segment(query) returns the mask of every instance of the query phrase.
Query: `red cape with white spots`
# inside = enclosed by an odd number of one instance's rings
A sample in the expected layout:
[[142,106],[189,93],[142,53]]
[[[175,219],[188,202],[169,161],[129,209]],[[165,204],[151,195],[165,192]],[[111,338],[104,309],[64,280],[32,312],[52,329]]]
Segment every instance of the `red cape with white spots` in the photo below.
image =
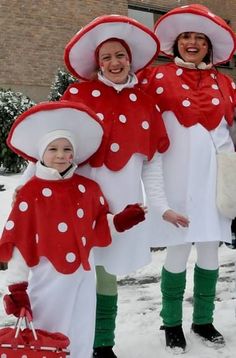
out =
[[236,101],[235,85],[229,77],[213,69],[205,70],[200,70],[184,68],[180,67],[173,63],[146,69],[140,73],[139,78],[142,88],[153,97],[160,108],[162,113],[166,111],[170,111],[174,113],[180,124],[189,127],[199,123],[208,130],[215,129],[219,124],[224,116],[229,125],[232,125],[233,119],[234,108]]
[[95,182],[80,175],[74,175],[72,178],[54,181],[45,180],[34,177],[19,191],[16,202],[11,212],[4,229],[0,242],[0,261],[4,262],[10,260],[14,246],[18,248],[29,267],[33,267],[39,263],[40,257],[45,256],[51,262],[57,271],[66,274],[74,273],[81,264],[85,270],[89,270],[90,266],[88,261],[90,250],[95,246],[108,246],[111,242],[111,238],[107,220],[108,206],[99,187]]
[[139,153],[147,156],[149,161],[156,151],[163,152],[168,148],[169,144],[168,138],[162,118],[159,112],[160,110],[148,95],[137,87],[130,88],[126,88],[119,92],[98,80],[85,82],[72,84],[63,95],[62,99],[71,101],[84,103],[95,111],[104,124],[107,139],[102,145],[96,154],[90,161],[90,165],[94,167],[98,167],[104,164],[112,171],[117,171],[122,169],[128,162],[134,153]]

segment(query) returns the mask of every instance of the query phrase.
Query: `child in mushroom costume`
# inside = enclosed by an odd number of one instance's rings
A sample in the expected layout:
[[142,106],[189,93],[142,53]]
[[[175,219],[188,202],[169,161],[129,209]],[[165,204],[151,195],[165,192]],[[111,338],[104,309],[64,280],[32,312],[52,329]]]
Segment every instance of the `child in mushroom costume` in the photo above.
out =
[[[143,202],[142,180],[146,194],[158,210],[160,215],[172,223],[176,222],[184,226],[188,224],[188,220],[170,209],[165,197],[162,179],[161,154],[167,150],[169,142],[158,107],[146,94],[137,87],[138,81],[135,74],[154,60],[159,50],[159,43],[154,34],[147,28],[133,19],[124,16],[110,15],[97,18],[79,31],[71,40],[65,48],[65,63],[70,72],[76,77],[85,81],[69,86],[62,98],[68,100],[82,102],[92,107],[103,122],[108,134],[107,140],[87,166],[83,168],[84,172],[99,183],[106,196],[112,211],[115,212],[127,202]],[[115,319],[117,314],[117,284],[115,274],[127,274],[150,262],[150,238],[147,234],[147,227],[142,223],[132,234],[124,235],[127,240],[114,241],[111,246],[103,252],[97,248],[95,252],[95,262],[97,266],[97,303],[96,330],[93,356],[99,358],[116,358],[113,350],[114,342]],[[152,179],[158,177],[159,183]],[[132,259],[129,253],[132,249]]]
[[35,175],[20,189],[0,240],[0,261],[9,263],[6,279],[9,293],[4,296],[5,311],[18,317],[23,306],[33,315],[35,327],[52,331],[60,331],[70,338],[70,358],[87,358],[91,357],[94,338],[96,298],[95,274],[92,250],[95,246],[104,247],[111,243],[110,231],[115,235],[144,220],[146,209],[137,204],[131,205],[115,216],[110,214],[107,203],[98,184],[91,180],[75,173],[78,164],[88,160],[99,147],[104,135],[103,127],[95,113],[83,105],[61,101],[44,103],[34,106],[24,113],[14,122],[8,137],[8,143],[11,149],[28,160],[37,161]]
[[163,155],[163,170],[167,199],[173,208],[186,214],[190,221],[188,228],[181,229],[167,224],[159,219],[154,210],[150,210],[156,221],[153,229],[153,246],[168,246],[166,259],[162,272],[162,305],[161,316],[163,320],[167,347],[181,353],[186,350],[186,342],[182,328],[182,305],[186,281],[186,266],[193,241],[197,251],[197,259],[194,274],[193,315],[192,331],[208,344],[218,346],[224,345],[224,338],[213,326],[214,304],[218,274],[218,249],[220,241],[231,242],[230,220],[219,213],[216,204],[216,185],[217,171],[216,152],[230,152],[235,150],[228,129],[232,124],[235,105],[235,85],[231,78],[219,72],[214,65],[229,61],[232,57],[236,47],[235,35],[223,19],[215,15],[205,6],[194,4],[173,9],[159,19],[155,26],[155,32],[160,41],[161,51],[166,55],[174,58],[174,62],[146,69],[140,74],[141,88],[151,95],[160,107],[170,140],[170,150]]

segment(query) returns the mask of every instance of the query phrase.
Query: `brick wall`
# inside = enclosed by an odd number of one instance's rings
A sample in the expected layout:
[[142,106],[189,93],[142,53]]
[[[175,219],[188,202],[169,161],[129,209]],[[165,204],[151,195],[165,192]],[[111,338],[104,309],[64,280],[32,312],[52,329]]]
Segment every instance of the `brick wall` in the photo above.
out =
[[[178,6],[197,2],[195,1],[143,0],[113,0],[39,0],[0,0],[0,29],[1,33],[0,42],[0,87],[5,87],[19,90],[37,101],[46,99],[50,87],[58,68],[63,65],[63,54],[65,45],[72,36],[84,25],[99,15],[115,13],[127,15],[128,4],[132,4],[142,6],[148,6],[154,9],[165,10],[167,11],[172,8]],[[214,12],[231,21],[232,26],[236,31],[236,0],[225,0],[222,7],[222,0],[210,0],[208,1],[197,1],[206,5]]]
[[46,99],[50,85],[53,80],[58,68],[63,65],[63,54],[65,45],[76,32],[89,21],[98,16],[107,13],[114,13],[127,14],[127,1],[119,0],[119,2],[108,0],[41,0],[0,0],[0,29],[1,33],[0,44],[0,87],[6,87],[21,90],[35,100],[41,100]]

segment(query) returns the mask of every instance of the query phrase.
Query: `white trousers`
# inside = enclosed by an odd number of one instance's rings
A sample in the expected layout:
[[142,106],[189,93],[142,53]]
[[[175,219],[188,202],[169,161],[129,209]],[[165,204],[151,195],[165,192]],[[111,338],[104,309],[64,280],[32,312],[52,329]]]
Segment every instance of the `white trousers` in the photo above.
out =
[[[191,248],[194,246],[190,243],[180,245],[167,247],[167,253],[165,262],[164,266],[167,271],[174,273],[179,273],[185,271],[186,269],[188,258],[190,254]],[[198,267],[207,270],[213,270],[218,269],[219,263],[218,259],[218,255],[219,241],[215,242],[198,242],[194,244],[197,251],[197,261],[196,263]]]
[[94,268],[90,271],[85,271],[80,267],[75,273],[68,275],[59,274],[46,259],[43,259],[37,267],[33,268],[31,277],[29,283],[29,292],[33,313],[33,320],[35,328],[39,328],[53,332],[61,332],[70,338],[70,358],[91,358],[94,340],[96,305],[96,289],[95,272]]

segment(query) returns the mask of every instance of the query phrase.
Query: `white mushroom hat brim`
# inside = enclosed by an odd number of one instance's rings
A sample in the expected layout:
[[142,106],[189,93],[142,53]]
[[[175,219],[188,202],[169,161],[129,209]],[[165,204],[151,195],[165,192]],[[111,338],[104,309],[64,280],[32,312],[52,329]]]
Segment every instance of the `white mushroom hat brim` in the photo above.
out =
[[41,159],[39,154],[41,146],[41,141],[49,132],[59,131],[72,132],[76,149],[74,160],[75,164],[80,164],[88,160],[97,150],[101,144],[104,135],[104,131],[102,123],[95,113],[86,106],[82,104],[75,103],[68,101],[59,101],[57,102],[43,102],[32,107],[20,115],[14,122],[11,128],[7,139],[7,143],[10,148],[19,155],[26,159],[34,162]]
[[232,57],[236,49],[236,38],[235,34],[226,22],[221,18],[213,13],[205,6],[197,4],[190,4],[192,5],[181,6],[170,11],[160,18],[155,25],[154,31],[160,42],[161,52],[168,56],[173,56],[173,46],[178,35],[184,32],[197,32],[205,34],[211,41],[213,49],[213,64],[220,64],[229,61]]
[[159,42],[154,33],[148,28],[135,20],[125,16],[115,15],[108,15],[104,16],[100,16],[84,27],[74,36],[66,46],[64,56],[65,63],[68,69],[74,76],[85,80],[89,80],[94,72],[97,68],[97,63],[95,55],[95,52],[98,46],[105,41],[111,38],[116,38],[125,41],[131,52],[132,57],[131,70],[136,73],[151,63],[157,56],[159,52]]

